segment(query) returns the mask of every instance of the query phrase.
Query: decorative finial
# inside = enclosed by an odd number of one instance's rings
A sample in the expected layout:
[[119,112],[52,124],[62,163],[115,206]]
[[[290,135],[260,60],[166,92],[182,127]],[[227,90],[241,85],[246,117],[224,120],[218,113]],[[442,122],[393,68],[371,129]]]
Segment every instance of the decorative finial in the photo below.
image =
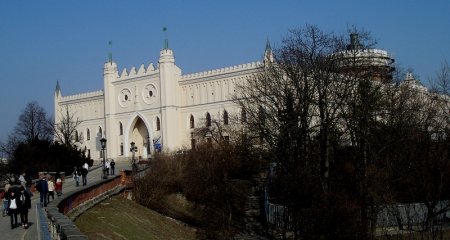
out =
[[163,27],[163,29],[162,29],[165,34],[164,47],[164,49],[168,49],[169,48],[168,45],[167,31],[167,27]]
[[112,42],[111,39],[108,43],[109,47],[108,60],[110,63],[111,65],[112,63],[112,49],[111,51],[112,46]]

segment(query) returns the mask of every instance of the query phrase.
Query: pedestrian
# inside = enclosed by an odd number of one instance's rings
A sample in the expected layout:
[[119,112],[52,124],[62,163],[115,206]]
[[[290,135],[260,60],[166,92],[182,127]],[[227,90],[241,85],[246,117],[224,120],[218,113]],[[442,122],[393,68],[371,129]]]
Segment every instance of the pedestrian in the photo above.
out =
[[18,210],[18,196],[15,189],[10,189],[9,191],[8,210],[8,215],[10,215],[11,227],[11,229],[13,229],[18,226],[17,220]]
[[61,178],[58,177],[56,181],[55,188],[58,197],[62,195],[62,182]]
[[48,187],[47,202],[48,203],[50,202],[50,198],[51,196],[53,201],[54,199],[54,197],[55,185],[53,181],[53,177],[50,177],[47,182],[48,183]]
[[9,197],[8,199],[8,194],[5,190],[4,188],[2,191],[1,189],[0,195],[2,202],[2,217],[5,217],[7,215],[8,201]]
[[84,163],[83,168],[87,169],[88,171],[89,167],[89,166],[87,162],[85,162],[85,165]]
[[106,175],[109,176],[110,172],[109,173],[110,168],[110,164],[109,160],[106,160],[105,167],[106,165]]
[[112,159],[110,163],[110,167],[111,175],[113,175],[114,177],[115,173],[115,163],[113,159]]
[[87,179],[88,169],[83,167],[81,170],[81,173],[83,186],[87,185]]
[[18,206],[20,217],[22,227],[26,229],[28,228],[28,212],[31,207],[31,197],[28,193],[25,188],[21,186],[20,189],[20,195],[18,199],[20,200]]
[[40,181],[39,179],[36,184],[36,189],[40,194],[40,201],[41,207],[46,207],[47,204],[46,199],[47,201],[48,188],[48,184],[45,178],[45,176],[43,173],[40,177]]
[[73,174],[73,177],[76,183],[77,188],[79,185],[79,175],[81,175],[81,173],[77,167],[74,167],[74,170],[72,174]]
[[26,173],[24,172],[20,175],[19,180],[21,185],[25,188],[26,188],[26,178],[25,180]]

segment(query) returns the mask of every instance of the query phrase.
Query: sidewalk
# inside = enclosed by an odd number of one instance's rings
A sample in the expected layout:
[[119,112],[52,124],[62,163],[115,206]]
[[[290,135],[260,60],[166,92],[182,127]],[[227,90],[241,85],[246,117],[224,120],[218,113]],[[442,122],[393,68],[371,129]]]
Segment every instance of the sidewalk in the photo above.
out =
[[[37,227],[36,220],[37,214],[36,210],[36,206],[39,202],[39,193],[35,192],[32,198],[32,207],[29,211],[29,217],[28,215],[29,224],[29,228],[24,230],[21,226],[13,229],[10,228],[10,216],[2,217],[0,215],[0,231],[2,234],[2,239],[18,239],[33,240],[38,239]],[[101,177],[102,170],[101,167],[95,166],[90,169],[88,176],[87,177],[87,186],[81,186],[81,178],[80,181],[80,186],[76,188],[75,181],[70,177],[66,177],[65,181],[63,184],[63,198],[65,192],[71,192],[77,189],[84,188],[102,180]],[[120,170],[126,169],[130,169],[130,162],[116,162],[116,168],[115,175],[119,174]],[[20,218],[18,215],[18,222],[20,222]],[[57,197],[55,193],[55,198]]]

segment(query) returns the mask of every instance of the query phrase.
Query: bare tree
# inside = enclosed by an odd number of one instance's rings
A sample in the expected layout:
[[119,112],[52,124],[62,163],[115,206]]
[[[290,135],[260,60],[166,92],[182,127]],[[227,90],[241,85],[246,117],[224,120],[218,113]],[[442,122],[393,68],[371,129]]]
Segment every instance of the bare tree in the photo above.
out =
[[17,124],[14,129],[14,135],[21,141],[30,143],[36,140],[47,140],[51,139],[52,134],[50,129],[47,123],[47,115],[44,109],[36,102],[32,101],[33,102],[28,103],[23,112],[19,117]]
[[77,118],[75,118],[75,114],[71,113],[68,106],[65,106],[65,108],[59,112],[59,122],[50,124],[53,128],[55,140],[64,144],[71,147],[82,139],[82,135],[77,130],[79,126],[82,122]]

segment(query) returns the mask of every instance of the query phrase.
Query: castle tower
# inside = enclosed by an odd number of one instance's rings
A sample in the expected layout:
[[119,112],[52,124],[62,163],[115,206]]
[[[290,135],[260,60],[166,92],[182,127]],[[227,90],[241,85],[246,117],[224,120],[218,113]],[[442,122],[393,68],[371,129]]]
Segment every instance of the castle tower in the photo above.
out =
[[103,137],[107,138],[107,146],[106,150],[107,152],[107,156],[113,156],[117,155],[117,149],[110,146],[118,146],[117,139],[112,136],[114,136],[113,129],[112,116],[116,111],[114,101],[115,96],[114,92],[114,88],[112,83],[117,80],[118,74],[117,64],[113,61],[111,56],[108,61],[104,65],[103,71],[104,83],[104,115],[105,121],[103,131],[104,129]]
[[178,122],[178,97],[180,93],[178,81],[181,77],[181,71],[175,64],[175,60],[173,52],[166,44],[165,47],[160,51],[159,66],[159,71],[160,75],[159,77],[161,93],[161,106],[160,106],[162,138],[160,142],[163,150],[172,150],[179,145],[180,138],[177,134],[180,132],[177,130],[179,126]]

